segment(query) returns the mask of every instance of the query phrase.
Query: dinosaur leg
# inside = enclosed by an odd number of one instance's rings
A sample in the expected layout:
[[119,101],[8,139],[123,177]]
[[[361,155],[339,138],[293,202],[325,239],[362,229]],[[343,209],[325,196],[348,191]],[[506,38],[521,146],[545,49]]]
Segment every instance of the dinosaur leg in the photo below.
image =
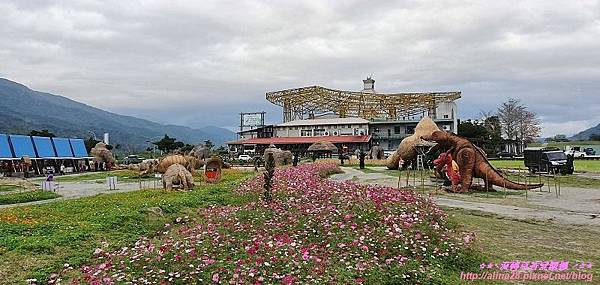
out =
[[466,148],[461,150],[457,153],[457,163],[459,166],[460,179],[461,183],[460,187],[456,192],[463,193],[467,193],[469,190],[472,183],[473,174],[475,163],[475,153],[473,149]]

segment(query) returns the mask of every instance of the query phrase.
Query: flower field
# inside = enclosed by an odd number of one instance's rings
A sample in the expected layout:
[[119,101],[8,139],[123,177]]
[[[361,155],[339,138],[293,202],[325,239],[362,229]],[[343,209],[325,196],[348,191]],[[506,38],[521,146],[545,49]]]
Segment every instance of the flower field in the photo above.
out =
[[[318,163],[276,170],[273,192],[274,200],[267,204],[259,199],[237,206],[214,206],[198,210],[198,215],[179,217],[154,237],[142,237],[130,246],[111,251],[108,244],[95,250],[93,259],[89,264],[78,268],[71,268],[67,263],[63,271],[50,275],[49,284],[114,284],[127,281],[136,284],[240,283],[245,284],[304,284],[308,283],[369,284],[391,283],[402,284],[458,284],[459,272],[478,269],[480,259],[475,251],[469,248],[474,236],[468,233],[457,232],[448,225],[445,213],[426,197],[407,190],[326,180],[322,177],[337,170],[337,165],[330,163]],[[261,196],[263,181],[260,175],[242,185],[237,191],[241,195]]]

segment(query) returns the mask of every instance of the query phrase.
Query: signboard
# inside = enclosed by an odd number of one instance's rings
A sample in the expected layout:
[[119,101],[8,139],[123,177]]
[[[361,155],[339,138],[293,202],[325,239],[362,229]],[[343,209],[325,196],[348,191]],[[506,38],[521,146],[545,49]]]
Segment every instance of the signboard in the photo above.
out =
[[264,126],[264,122],[265,112],[255,112],[251,113],[240,113],[240,131],[243,131],[253,129]]

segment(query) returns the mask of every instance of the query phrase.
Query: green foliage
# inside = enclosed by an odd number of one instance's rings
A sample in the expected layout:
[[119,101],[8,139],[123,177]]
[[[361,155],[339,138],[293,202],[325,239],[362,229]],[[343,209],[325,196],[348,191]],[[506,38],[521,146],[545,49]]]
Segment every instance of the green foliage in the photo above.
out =
[[210,140],[205,140],[204,143],[205,147],[210,150],[210,148],[211,150],[213,146],[214,148],[214,143]]
[[100,142],[100,140],[96,140],[91,136],[86,140],[84,142],[85,146],[88,152],[89,153],[93,147],[95,147],[96,144]]
[[36,130],[32,130],[27,134],[30,136],[48,137],[56,137],[56,135],[50,132],[46,129],[44,129],[40,131]]
[[0,195],[0,205],[23,203],[42,200],[53,199],[61,196],[53,192],[41,191],[28,191],[30,192],[15,193]]
[[165,134],[165,136],[159,141],[153,142],[152,144],[156,145],[158,149],[164,152],[170,152],[184,147],[185,146],[183,142],[177,141],[177,139],[176,138],[172,138]]
[[272,192],[271,190],[272,188],[275,165],[274,157],[273,153],[268,153],[267,156],[265,163],[265,170],[267,170],[263,173],[264,179],[264,200],[268,202],[272,200]]

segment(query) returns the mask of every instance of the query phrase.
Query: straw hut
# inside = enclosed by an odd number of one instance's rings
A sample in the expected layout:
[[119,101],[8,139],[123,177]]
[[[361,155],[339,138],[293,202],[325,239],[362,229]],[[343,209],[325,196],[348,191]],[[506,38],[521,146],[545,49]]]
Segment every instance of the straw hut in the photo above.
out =
[[315,159],[325,154],[329,157],[331,157],[331,154],[338,151],[338,149],[333,143],[326,141],[318,141],[310,146],[307,151],[313,153],[313,159]]

